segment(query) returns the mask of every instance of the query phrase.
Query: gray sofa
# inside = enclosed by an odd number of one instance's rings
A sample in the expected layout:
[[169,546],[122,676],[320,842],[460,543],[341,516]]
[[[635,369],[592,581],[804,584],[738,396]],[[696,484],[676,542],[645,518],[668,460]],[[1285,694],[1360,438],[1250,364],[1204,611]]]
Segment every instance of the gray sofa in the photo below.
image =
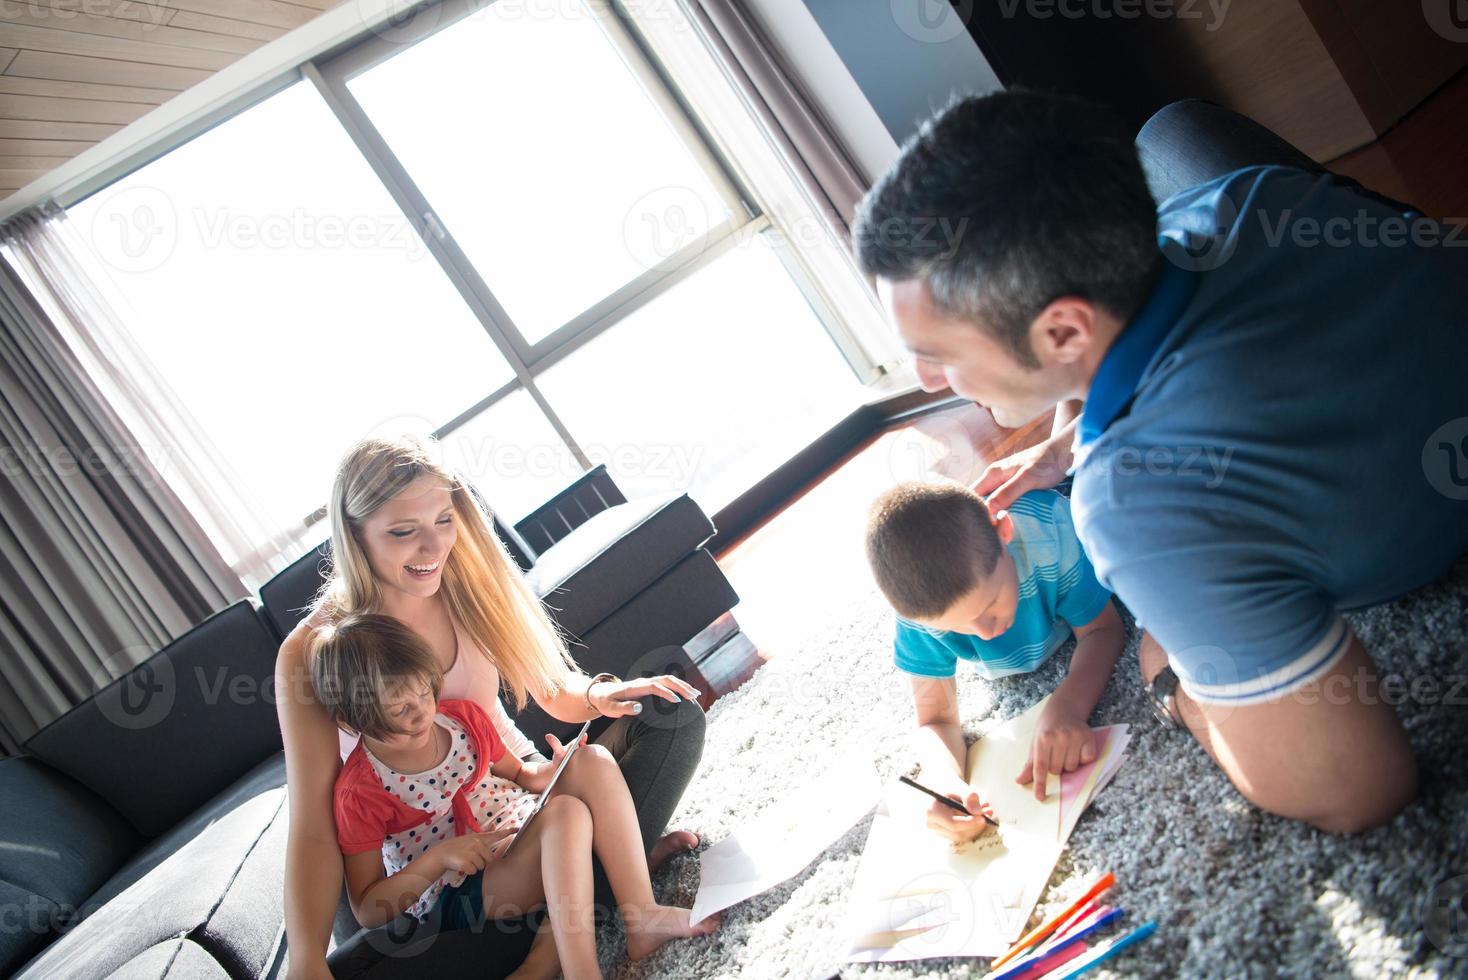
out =
[[[220,611],[26,741],[25,755],[0,760],[0,960],[0,975],[26,978],[264,978],[284,972],[283,885],[288,817],[283,756],[274,705],[273,668],[280,639],[301,618],[322,578],[324,549],[315,550],[278,575],[253,597]],[[696,673],[681,646],[738,603],[737,596],[703,545],[715,533],[712,523],[687,496],[627,502],[598,468],[514,528],[496,527],[534,586],[576,640],[573,651],[585,669],[631,676],[654,671]],[[532,740],[565,728],[536,709],[516,718]],[[359,931],[343,902],[333,939],[338,946]],[[500,941],[496,937],[464,935],[443,941]]]

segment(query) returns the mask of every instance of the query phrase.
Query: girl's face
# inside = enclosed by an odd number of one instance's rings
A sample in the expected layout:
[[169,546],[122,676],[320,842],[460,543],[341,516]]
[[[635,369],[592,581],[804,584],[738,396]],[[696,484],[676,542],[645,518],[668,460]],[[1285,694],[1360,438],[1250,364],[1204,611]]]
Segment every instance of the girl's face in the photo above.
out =
[[424,474],[362,521],[359,531],[359,542],[379,584],[391,599],[395,594],[423,598],[434,595],[440,586],[443,566],[456,540],[457,529],[450,491],[437,476]]
[[399,729],[399,733],[381,740],[383,746],[396,751],[409,752],[424,749],[432,741],[434,720],[437,709],[437,701],[428,682],[420,679],[415,679],[392,693],[383,703],[383,707],[390,721]]

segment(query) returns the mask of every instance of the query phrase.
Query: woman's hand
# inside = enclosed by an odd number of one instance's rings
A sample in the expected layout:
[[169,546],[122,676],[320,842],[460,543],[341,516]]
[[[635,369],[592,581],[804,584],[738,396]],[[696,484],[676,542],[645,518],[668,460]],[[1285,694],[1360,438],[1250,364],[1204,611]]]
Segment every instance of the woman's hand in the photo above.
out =
[[966,795],[955,792],[945,794],[951,799],[963,805],[972,815],[966,815],[934,800],[926,813],[926,826],[955,844],[967,843],[982,835],[989,826],[985,820],[976,814],[985,813],[993,817],[990,806],[982,803],[978,795],[970,790]]
[[429,853],[438,861],[444,871],[456,871],[470,876],[501,856],[510,839],[519,831],[519,824],[509,827],[499,827],[491,831],[456,836],[433,847]]
[[674,675],[660,675],[618,682],[602,681],[593,683],[588,690],[588,700],[604,716],[613,718],[639,714],[643,708],[638,699],[649,696],[655,696],[672,703],[677,703],[683,700],[696,700],[701,694],[696,688]]
[[1075,429],[1072,424],[1042,443],[989,464],[973,488],[976,493],[986,498],[991,512],[1006,510],[1024,494],[1032,490],[1052,488],[1063,481],[1074,460],[1073,448]]
[[1036,799],[1044,801],[1048,775],[1072,771],[1095,760],[1096,755],[1092,731],[1086,723],[1086,715],[1072,708],[1067,702],[1052,695],[1041,715],[1034,734],[1029,760],[1015,781],[1021,784],[1034,784]]

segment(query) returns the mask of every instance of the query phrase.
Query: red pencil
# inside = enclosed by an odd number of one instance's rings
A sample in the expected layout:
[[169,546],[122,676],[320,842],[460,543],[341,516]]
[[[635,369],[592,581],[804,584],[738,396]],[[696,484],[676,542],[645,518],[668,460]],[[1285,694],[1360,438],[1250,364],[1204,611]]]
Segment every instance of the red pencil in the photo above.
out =
[[996,969],[1048,935],[1064,922],[1077,910],[1086,903],[1115,884],[1114,875],[1108,871],[1079,898],[1060,914],[1034,930],[1023,938],[1004,955],[990,964],[991,971]]

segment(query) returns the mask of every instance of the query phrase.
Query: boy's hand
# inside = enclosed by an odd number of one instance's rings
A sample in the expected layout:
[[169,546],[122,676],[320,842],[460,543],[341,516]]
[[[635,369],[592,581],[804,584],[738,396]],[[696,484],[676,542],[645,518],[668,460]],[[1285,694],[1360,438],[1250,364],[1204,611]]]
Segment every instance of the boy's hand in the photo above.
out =
[[481,870],[490,862],[499,858],[508,842],[519,829],[519,824],[508,827],[501,827],[491,831],[461,835],[442,842],[432,848],[428,853],[438,860],[444,871],[454,871],[469,875]]
[[[536,764],[527,763],[522,768],[520,777],[516,780],[522,788],[535,792],[543,792],[561,761],[569,750],[570,746],[563,744],[555,735],[547,733],[546,738],[547,742],[552,751],[552,758],[547,762]],[[587,743],[587,735],[582,735],[578,744],[584,747]]]
[[[981,816],[966,815],[934,800],[928,810],[926,816],[927,827],[955,843],[967,843],[982,835],[989,826]],[[982,803],[977,793],[971,791],[965,796],[958,793],[945,794],[950,798],[963,805],[971,814],[992,813],[988,805]]]
[[1041,715],[1034,735],[1029,759],[1016,781],[1021,784],[1034,784],[1036,800],[1044,801],[1048,775],[1069,772],[1094,761],[1095,755],[1092,732],[1086,723],[1086,718],[1053,695]]

